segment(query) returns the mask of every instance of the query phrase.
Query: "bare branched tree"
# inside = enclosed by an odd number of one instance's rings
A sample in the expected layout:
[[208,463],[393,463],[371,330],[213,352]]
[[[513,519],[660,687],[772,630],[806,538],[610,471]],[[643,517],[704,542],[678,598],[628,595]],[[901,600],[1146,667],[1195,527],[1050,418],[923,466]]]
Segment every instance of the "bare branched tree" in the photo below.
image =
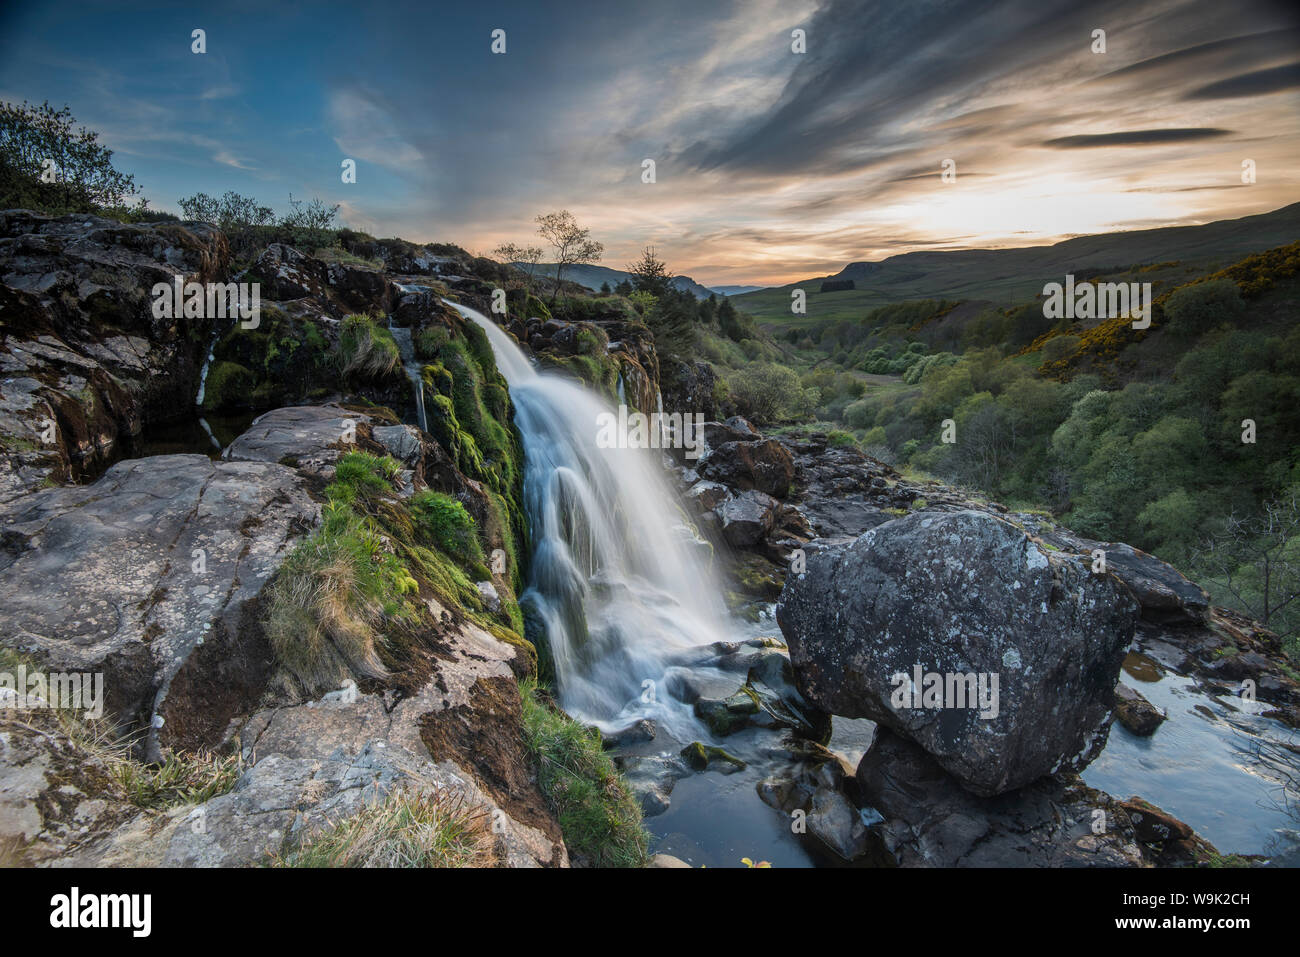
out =
[[555,284],[550,301],[553,305],[561,283],[564,266],[599,262],[604,250],[603,244],[590,238],[590,229],[579,226],[571,213],[567,209],[540,215],[536,219],[539,234],[556,250],[556,269]]
[[1295,612],[1300,608],[1300,488],[1292,488],[1265,504],[1259,512],[1250,515],[1230,514],[1212,536],[1205,539],[1193,556],[1193,565],[1209,575],[1211,583],[1217,585],[1234,598],[1241,608],[1284,638],[1300,634]]
[[531,293],[535,269],[541,260],[543,249],[537,246],[522,246],[512,242],[501,244],[492,251],[492,255],[504,263],[514,265],[526,274],[525,287],[525,302]]

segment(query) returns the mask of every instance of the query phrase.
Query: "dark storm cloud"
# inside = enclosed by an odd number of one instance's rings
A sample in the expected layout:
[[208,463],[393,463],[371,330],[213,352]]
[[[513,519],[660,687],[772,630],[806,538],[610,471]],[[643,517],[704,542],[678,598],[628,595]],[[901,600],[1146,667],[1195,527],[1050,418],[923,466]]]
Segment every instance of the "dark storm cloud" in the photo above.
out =
[[1230,135],[1232,131],[1218,128],[1181,128],[1126,131],[1102,134],[1089,134],[1060,137],[1045,141],[1040,145],[1060,149],[1070,149],[1124,146],[1162,145],[1170,143],[1198,141]]
[[1233,98],[1260,95],[1291,89],[1300,88],[1300,62],[1256,71],[1222,80],[1198,88],[1185,95],[1188,100]]
[[1143,60],[1103,75],[1090,82],[1097,83],[1130,77],[1162,74],[1168,77],[1187,76],[1189,69],[1208,63],[1217,72],[1258,65],[1261,60],[1295,53],[1300,43],[1300,29],[1289,27],[1221,39],[1198,44]]
[[721,143],[703,139],[684,151],[681,157],[703,169],[723,167],[772,175],[796,170],[835,173],[861,169],[879,158],[880,150],[890,145],[886,127],[920,112],[942,97],[962,98],[976,81],[1009,76],[1067,39],[1077,45],[1088,37],[1088,27],[1120,4],[1096,3],[1085,10],[1071,0],[1014,0],[999,5],[993,15],[987,3],[970,0],[943,3],[927,0],[898,5],[858,0],[828,0],[808,25],[808,60],[796,69],[779,100],[767,114]]

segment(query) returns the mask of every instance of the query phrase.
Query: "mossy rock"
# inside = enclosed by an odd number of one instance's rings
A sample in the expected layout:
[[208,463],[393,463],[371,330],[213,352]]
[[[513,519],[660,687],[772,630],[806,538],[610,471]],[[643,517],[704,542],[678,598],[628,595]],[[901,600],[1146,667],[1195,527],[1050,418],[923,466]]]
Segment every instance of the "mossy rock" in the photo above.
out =
[[745,769],[747,766],[745,762],[721,748],[696,741],[683,748],[680,753],[687,765],[696,771],[707,771],[714,762],[726,765],[722,770],[727,773]]
[[250,407],[251,395],[255,387],[256,379],[251,371],[238,363],[227,361],[216,361],[209,369],[204,385],[203,407],[206,411],[217,412],[246,408]]
[[708,726],[713,733],[721,737],[731,734],[747,726],[751,718],[761,711],[758,696],[749,687],[741,687],[736,693],[724,699],[699,698],[694,705],[694,714]]

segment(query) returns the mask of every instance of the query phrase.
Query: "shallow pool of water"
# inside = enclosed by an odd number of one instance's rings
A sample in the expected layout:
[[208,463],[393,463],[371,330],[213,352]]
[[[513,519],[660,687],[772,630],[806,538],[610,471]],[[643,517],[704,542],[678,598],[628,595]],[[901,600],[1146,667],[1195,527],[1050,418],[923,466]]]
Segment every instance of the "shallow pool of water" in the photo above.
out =
[[232,414],[206,414],[148,427],[140,437],[131,457],[191,453],[205,454],[214,459],[219,458],[222,450],[248,429],[254,419],[261,413],[250,411]]
[[1130,654],[1120,679],[1169,715],[1151,737],[1139,737],[1115,722],[1104,752],[1082,773],[1085,782],[1118,798],[1140,796],[1193,827],[1222,853],[1275,854],[1300,847],[1300,734],[1261,714],[1267,706],[1237,698],[1219,699],[1201,692],[1192,679],[1162,670],[1143,655]]

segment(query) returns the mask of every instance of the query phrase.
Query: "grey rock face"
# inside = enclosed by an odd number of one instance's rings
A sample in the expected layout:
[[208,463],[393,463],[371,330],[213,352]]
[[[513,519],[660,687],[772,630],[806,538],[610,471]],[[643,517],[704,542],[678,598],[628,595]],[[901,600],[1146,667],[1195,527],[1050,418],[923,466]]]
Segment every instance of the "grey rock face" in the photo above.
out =
[[319,473],[332,466],[344,453],[344,436],[355,433],[358,423],[370,423],[369,417],[335,406],[321,406],[283,407],[263,414],[222,453],[225,460],[291,464],[294,468]]
[[229,253],[224,235],[205,224],[128,224],[86,215],[51,217],[20,210],[0,211],[0,320],[6,332],[0,345],[0,433],[11,438],[0,458],[0,503],[39,487],[47,478],[56,481],[97,470],[122,455],[148,422],[170,420],[193,405],[202,358],[217,322],[209,318],[157,318],[153,313],[155,284],[171,285],[177,277],[200,283],[225,281]]
[[[833,714],[874,719],[919,744],[974,794],[991,795],[1017,788],[1062,767],[1082,767],[1105,742],[1118,672],[1137,620],[1137,606],[1128,590],[1109,574],[1093,574],[1084,557],[1052,552],[1009,522],[984,512],[918,513],[882,525],[852,541],[810,554],[806,574],[788,578],[777,613],[803,693],[811,703]],[[985,690],[986,704],[965,698],[972,686],[955,678],[966,674]],[[942,676],[941,697],[923,697],[930,674]],[[917,665],[922,673],[921,686],[911,690]]]
[[[106,712],[149,730],[148,751],[156,754],[160,744],[190,747],[222,730],[233,715],[255,702],[265,685],[270,654],[263,636],[244,620],[245,608],[277,569],[293,543],[317,523],[319,510],[290,469],[270,463],[214,462],[201,455],[171,455],[121,462],[92,485],[54,488],[25,497],[0,525],[0,587],[8,607],[0,622],[0,643],[26,651],[51,671],[103,672]],[[216,669],[221,684],[198,678]]]
[[724,537],[731,545],[742,548],[755,545],[772,529],[775,517],[776,501],[770,496],[756,490],[750,490],[741,493],[717,506],[714,512],[720,523]]

